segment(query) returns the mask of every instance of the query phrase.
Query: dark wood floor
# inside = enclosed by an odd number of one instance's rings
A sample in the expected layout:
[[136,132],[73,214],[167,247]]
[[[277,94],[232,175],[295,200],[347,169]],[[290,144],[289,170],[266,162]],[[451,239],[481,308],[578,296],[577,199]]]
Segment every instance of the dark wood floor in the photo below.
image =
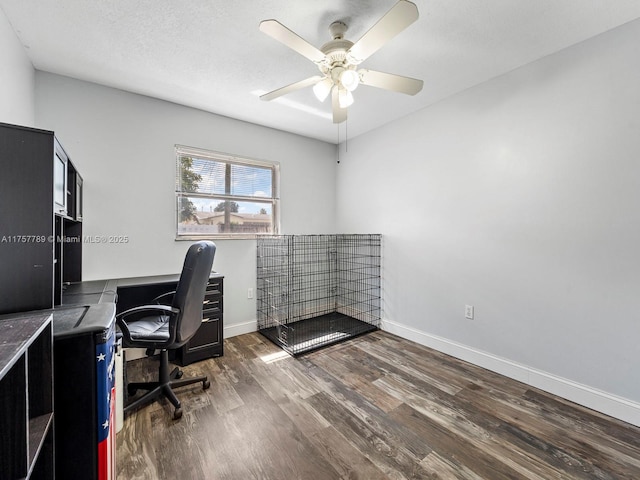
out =
[[[212,387],[204,392],[200,386],[184,387],[178,395],[183,400],[184,418],[174,422],[167,402],[153,404],[128,417],[117,439],[117,480],[277,479],[286,480],[360,479],[364,480],[424,478],[435,479],[640,479],[640,429],[389,334],[379,331],[293,359],[255,332],[225,340],[225,356],[185,367],[185,375],[208,374]],[[128,367],[129,378],[138,378],[143,368],[153,369],[145,358]]]

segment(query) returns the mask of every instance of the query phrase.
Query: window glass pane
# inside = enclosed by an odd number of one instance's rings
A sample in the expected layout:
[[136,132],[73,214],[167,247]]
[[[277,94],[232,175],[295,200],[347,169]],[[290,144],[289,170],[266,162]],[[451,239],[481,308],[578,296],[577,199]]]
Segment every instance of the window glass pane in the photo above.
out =
[[228,193],[232,195],[267,197],[272,197],[272,169],[246,165],[228,164],[230,177],[229,182],[229,192],[227,192],[226,178],[227,172],[227,163],[219,161],[194,157],[182,156],[180,160],[180,178],[179,191],[186,192],[194,192],[210,194],[223,194]]
[[185,192],[194,192],[214,194],[225,194],[225,171],[226,163],[212,160],[186,156],[180,156],[180,168],[181,172],[180,179],[180,191]]
[[178,197],[178,235],[241,234],[261,234],[272,233],[273,215],[273,205],[272,201],[238,202],[230,200],[182,196]]
[[231,194],[235,195],[263,197],[272,197],[272,174],[271,169],[252,166],[231,164]]

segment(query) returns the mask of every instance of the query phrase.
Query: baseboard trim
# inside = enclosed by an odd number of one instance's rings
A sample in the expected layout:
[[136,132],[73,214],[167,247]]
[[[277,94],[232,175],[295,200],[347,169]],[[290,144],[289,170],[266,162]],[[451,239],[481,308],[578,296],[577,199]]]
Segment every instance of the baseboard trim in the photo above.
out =
[[249,333],[257,331],[257,320],[237,324],[229,325],[225,325],[223,329],[223,336],[225,339],[243,334]]
[[531,367],[437,336],[416,329],[393,321],[383,320],[381,326],[383,330],[492,371],[561,397],[586,407],[634,425],[640,427],[640,403],[635,402]]

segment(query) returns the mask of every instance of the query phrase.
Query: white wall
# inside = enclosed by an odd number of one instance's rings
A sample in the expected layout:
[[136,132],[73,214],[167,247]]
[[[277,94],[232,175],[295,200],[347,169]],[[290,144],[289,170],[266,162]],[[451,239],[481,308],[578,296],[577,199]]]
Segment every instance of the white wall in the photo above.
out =
[[34,125],[34,69],[3,11],[0,8],[0,122],[30,126]]
[[[384,315],[388,329],[638,424],[640,420],[640,383],[637,369],[640,359],[640,310],[638,306],[640,275],[640,21],[636,21],[466,91],[394,123],[349,141],[347,153],[341,146],[337,180],[338,228],[343,231],[384,233]],[[464,319],[465,304],[475,306],[475,320]]]
[[[55,131],[84,180],[84,235],[127,235],[130,242],[123,244],[83,244],[83,279],[87,280],[173,273],[180,271],[189,242],[175,241],[175,143],[281,163],[281,225],[283,233],[333,233],[335,221],[335,146],[321,142],[162,101],[48,73],[36,72],[36,119],[38,127]],[[255,299],[247,300],[247,289],[256,284],[255,240],[218,240],[214,269],[225,275],[225,336],[255,330]]]

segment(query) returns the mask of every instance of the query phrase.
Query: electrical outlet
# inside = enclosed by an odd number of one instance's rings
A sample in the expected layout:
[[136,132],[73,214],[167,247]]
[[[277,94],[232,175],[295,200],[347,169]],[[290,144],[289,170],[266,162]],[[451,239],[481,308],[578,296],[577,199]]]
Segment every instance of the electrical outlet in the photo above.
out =
[[469,319],[473,319],[474,317],[474,307],[470,305],[465,305],[465,318]]
[[247,294],[247,298],[249,299],[253,299],[254,297],[254,289],[252,288],[248,288]]

